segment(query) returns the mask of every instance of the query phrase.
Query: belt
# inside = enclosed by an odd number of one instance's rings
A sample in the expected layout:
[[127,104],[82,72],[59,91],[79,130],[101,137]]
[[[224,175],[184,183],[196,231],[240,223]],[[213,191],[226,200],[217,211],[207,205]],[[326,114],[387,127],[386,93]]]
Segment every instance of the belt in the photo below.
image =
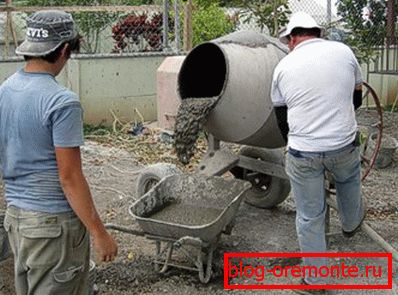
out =
[[288,149],[288,153],[295,157],[302,158],[307,156],[311,157],[312,156],[318,156],[322,157],[333,156],[345,151],[350,148],[355,147],[357,146],[356,141],[355,139],[353,142],[343,147],[336,150],[327,151],[321,152],[310,152],[297,150],[290,147]]

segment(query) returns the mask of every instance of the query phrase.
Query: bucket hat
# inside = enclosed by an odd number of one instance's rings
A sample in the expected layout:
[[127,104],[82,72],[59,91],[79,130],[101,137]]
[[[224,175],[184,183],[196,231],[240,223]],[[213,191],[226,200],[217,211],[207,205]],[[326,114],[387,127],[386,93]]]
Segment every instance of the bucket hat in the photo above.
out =
[[26,35],[24,42],[16,48],[16,54],[21,55],[38,57],[39,56],[44,56],[54,51],[63,43],[72,40],[77,37],[78,34],[75,23],[71,15],[71,14],[62,11],[50,10],[45,11],[39,11],[28,17],[26,22],[27,26]]
[[287,38],[295,28],[307,28],[305,29],[317,28],[321,30],[321,34],[323,34],[324,30],[320,25],[318,25],[314,18],[308,14],[302,11],[293,14],[290,19],[288,24],[285,30],[280,34],[279,39],[281,42],[287,44],[288,42],[288,38]]

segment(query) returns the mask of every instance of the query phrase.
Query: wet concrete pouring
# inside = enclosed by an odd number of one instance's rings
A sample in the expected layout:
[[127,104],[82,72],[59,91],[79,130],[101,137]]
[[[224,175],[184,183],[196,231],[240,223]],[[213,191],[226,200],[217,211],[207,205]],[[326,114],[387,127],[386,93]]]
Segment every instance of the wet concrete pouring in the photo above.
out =
[[[277,208],[270,210],[257,209],[242,202],[236,218],[236,223],[231,236],[223,236],[218,246],[214,264],[215,276],[208,285],[200,284],[197,273],[172,269],[162,276],[155,272],[153,262],[156,246],[145,238],[117,232],[113,232],[120,246],[119,256],[114,263],[98,265],[97,283],[100,294],[108,295],[147,294],[226,294],[231,292],[223,289],[222,264],[222,253],[227,252],[295,252],[299,250],[295,230],[295,207],[291,196]],[[84,168],[98,209],[105,222],[110,222],[138,229],[137,225],[128,213],[128,207],[136,199],[134,187],[138,172],[144,165],[136,160],[133,154],[114,146],[88,141],[83,149]],[[368,203],[368,213],[367,220],[393,247],[398,248],[398,155],[396,151],[393,163],[385,169],[373,170],[363,184],[363,191]],[[330,246],[331,252],[383,252],[366,234],[360,233],[349,240],[340,234],[332,236]],[[0,264],[0,276],[5,279],[6,286],[0,291],[1,295],[14,295],[12,284],[12,258]],[[385,113],[385,133],[398,139],[398,113],[391,114]],[[348,290],[335,292],[334,294],[398,294],[391,290]],[[332,210],[332,232],[341,232],[340,223],[336,214]],[[268,294],[294,294],[287,290],[263,291]],[[397,274],[397,265],[394,261],[393,270],[394,285],[398,283]],[[360,121],[368,121],[369,112],[360,112]],[[239,294],[258,294],[258,291],[233,291]],[[283,262],[288,265],[296,265],[300,261],[292,259]],[[276,265],[282,261],[270,260],[268,265]],[[275,279],[269,283],[278,283]],[[0,200],[1,207],[4,203]],[[368,262],[363,260],[364,265]]]
[[183,100],[178,110],[175,129],[175,146],[178,158],[182,164],[188,164],[194,152],[195,144],[206,120],[210,112],[215,106],[219,98],[220,97],[208,97],[204,98],[188,98]]

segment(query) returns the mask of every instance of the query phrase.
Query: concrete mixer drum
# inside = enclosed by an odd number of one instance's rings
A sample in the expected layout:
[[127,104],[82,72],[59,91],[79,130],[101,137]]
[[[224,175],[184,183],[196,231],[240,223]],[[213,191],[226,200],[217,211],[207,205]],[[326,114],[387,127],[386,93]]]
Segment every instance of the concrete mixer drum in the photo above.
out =
[[[284,161],[283,148],[285,144],[278,127],[270,95],[273,70],[279,62],[288,52],[287,48],[281,43],[277,39],[251,31],[240,31],[206,43],[200,44],[189,53],[182,64],[178,76],[178,93],[182,103],[186,100],[209,98],[217,98],[217,103],[208,115],[205,125],[205,129],[209,134],[209,144],[207,153],[200,164],[198,169],[199,173],[210,175],[220,175],[229,171],[236,177],[250,181],[253,188],[246,192],[246,202],[257,207],[270,208],[284,201],[288,195],[290,190],[289,182],[284,169]],[[220,141],[244,145],[238,155],[231,152],[227,149],[220,149]]]

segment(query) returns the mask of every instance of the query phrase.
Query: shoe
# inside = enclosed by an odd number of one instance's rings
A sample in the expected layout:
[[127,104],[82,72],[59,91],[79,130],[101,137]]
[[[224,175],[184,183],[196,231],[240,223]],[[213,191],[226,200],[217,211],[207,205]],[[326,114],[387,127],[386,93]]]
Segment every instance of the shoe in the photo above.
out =
[[[327,295],[329,294],[328,290],[322,289],[292,289],[293,292],[297,294],[308,295]],[[300,282],[301,285],[309,285],[303,278]]]
[[342,230],[344,237],[348,238],[352,237],[360,230],[364,220],[366,216],[367,208],[365,200],[363,200],[364,214],[360,222],[356,228],[351,231],[346,231]]

